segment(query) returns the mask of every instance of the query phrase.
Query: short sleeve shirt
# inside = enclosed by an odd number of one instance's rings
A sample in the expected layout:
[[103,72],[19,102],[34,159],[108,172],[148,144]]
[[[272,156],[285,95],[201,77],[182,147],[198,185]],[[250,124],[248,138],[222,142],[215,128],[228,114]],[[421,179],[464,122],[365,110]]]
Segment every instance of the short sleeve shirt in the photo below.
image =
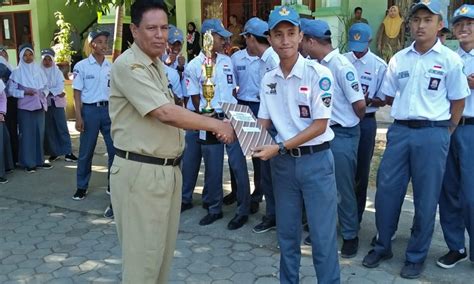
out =
[[[468,53],[463,50],[464,49],[459,48],[457,52],[460,56],[464,63],[464,72],[465,76],[474,75],[474,49],[473,49]],[[470,91],[470,95],[466,98],[464,112],[463,111],[463,116],[468,117],[474,117],[474,91],[472,88]]]
[[110,93],[110,74],[111,64],[106,58],[103,62],[101,66],[91,54],[88,58],[82,60],[74,66],[73,75],[74,76],[73,83],[73,89],[81,91],[81,101],[84,103],[94,103],[102,101],[108,101]]
[[354,67],[347,58],[340,54],[338,49],[335,49],[319,62],[330,69],[334,77],[334,85],[333,108],[331,120],[331,125],[335,124],[339,124],[344,127],[351,127],[355,126],[359,123],[360,119],[353,110],[352,103],[362,100],[364,100],[364,98],[358,78],[359,78],[358,74]]
[[165,67],[166,74],[169,81],[169,87],[172,91],[175,96],[181,99],[183,96],[182,86],[179,74],[178,74],[177,70],[174,69],[168,66],[164,65]]
[[233,64],[236,81],[236,85],[238,86],[237,98],[244,101],[258,102],[259,88],[261,78],[256,74],[259,74],[260,64],[259,58],[255,56],[250,56],[247,51],[247,49],[243,49],[233,54],[231,58]]
[[173,94],[169,91],[164,65],[159,59],[152,60],[134,43],[131,48],[127,50],[114,62],[111,72],[111,93],[109,111],[112,123],[111,132],[114,146],[122,150],[155,157],[166,158],[176,158],[182,154],[184,147],[184,132],[180,129],[163,123],[148,114],[153,110],[169,103],[174,104]]
[[260,87],[260,96],[261,100],[258,116],[259,118],[271,120],[278,133],[276,137],[277,142],[283,142],[294,137],[311,125],[315,119],[328,119],[328,126],[325,132],[300,146],[305,146],[318,145],[331,140],[334,138],[334,134],[329,125],[329,120],[331,116],[332,105],[331,101],[333,93],[333,77],[329,69],[314,61],[306,59],[299,55],[298,59],[291,72],[285,79],[280,67],[274,69],[265,74]]
[[264,74],[278,67],[280,61],[278,56],[272,47],[270,47],[265,50],[260,59],[261,60],[260,71],[260,77],[258,78],[263,78]]
[[[211,101],[211,106],[214,108],[221,108],[221,103],[230,103],[235,104],[238,102],[233,95],[233,91],[236,87],[235,74],[234,76],[233,66],[230,57],[218,53],[214,67],[212,79],[215,85],[215,93],[214,97]],[[202,84],[206,78],[203,66],[205,59],[205,55],[201,52],[200,54],[188,63],[184,72],[184,78],[186,86],[186,92],[188,96],[200,95],[201,100],[200,105],[201,108],[207,104],[202,94]]]
[[[352,51],[343,55],[352,63],[359,75],[359,79],[361,86],[362,92],[365,96],[367,94],[368,98],[372,99],[378,97],[384,99],[383,95],[379,92],[387,69],[387,64],[381,58],[377,56],[369,50],[363,57],[359,58],[356,57]],[[373,113],[377,111],[378,107],[366,107],[366,113]]]
[[466,76],[463,72],[463,64],[459,55],[447,48],[438,41],[430,50],[423,54],[419,54],[415,49],[413,44],[395,54],[390,61],[383,83],[381,90],[383,94],[394,98],[391,113],[392,117],[399,120],[426,120],[437,121],[448,120],[451,118],[450,109],[450,100],[458,100],[467,97],[470,93],[467,82]]

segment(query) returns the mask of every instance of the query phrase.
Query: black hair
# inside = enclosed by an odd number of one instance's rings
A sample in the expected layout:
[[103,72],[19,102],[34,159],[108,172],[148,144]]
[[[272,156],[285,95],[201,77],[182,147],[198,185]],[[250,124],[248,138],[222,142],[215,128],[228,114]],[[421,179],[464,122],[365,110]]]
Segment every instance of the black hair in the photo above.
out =
[[262,36],[258,36],[253,34],[248,33],[250,34],[245,35],[248,36],[253,36],[259,44],[271,45],[270,44],[268,41],[267,37]]
[[168,13],[167,7],[163,0],[136,0],[131,6],[131,21],[135,26],[139,26],[141,22],[144,13],[150,10],[154,9],[158,9],[163,10],[167,15]]
[[330,37],[326,38],[320,38],[305,34],[304,33],[304,37],[308,38],[306,39],[311,39],[315,40],[318,44],[325,45],[332,45],[332,41]]
[[194,22],[189,22],[188,25],[191,25],[193,27],[194,31],[196,31],[196,27],[197,28]]
[[361,12],[364,10],[360,7],[357,7],[354,9],[354,13],[358,11],[362,11]]

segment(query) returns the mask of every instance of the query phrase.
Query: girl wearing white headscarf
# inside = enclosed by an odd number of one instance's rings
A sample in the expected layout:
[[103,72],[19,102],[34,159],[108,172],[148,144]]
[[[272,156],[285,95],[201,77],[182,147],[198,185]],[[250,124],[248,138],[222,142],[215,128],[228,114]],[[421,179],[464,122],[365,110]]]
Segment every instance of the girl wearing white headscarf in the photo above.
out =
[[42,62],[41,66],[45,73],[47,80],[48,93],[47,98],[48,110],[45,115],[45,152],[50,155],[49,160],[51,162],[57,159],[58,156],[65,155],[65,161],[76,162],[77,158],[72,153],[71,141],[67,125],[65,112],[66,100],[64,89],[64,78],[63,74],[54,62],[55,52],[49,48],[41,51],[42,58]]
[[10,142],[9,134],[6,126],[5,125],[5,116],[7,108],[7,100],[5,90],[5,86],[4,82],[0,79],[0,185],[9,182],[6,178],[6,171],[12,170],[14,165],[13,163]]
[[41,67],[34,62],[34,52],[31,44],[25,44],[19,47],[20,53],[20,62],[17,68],[14,69],[10,77],[8,88],[10,96],[18,98],[19,147],[19,164],[24,167],[29,174],[35,172],[37,167],[42,168],[49,169],[53,166],[44,163],[44,155],[43,151],[44,139],[44,134],[45,112],[47,109],[46,97],[47,91],[47,80],[44,72]]

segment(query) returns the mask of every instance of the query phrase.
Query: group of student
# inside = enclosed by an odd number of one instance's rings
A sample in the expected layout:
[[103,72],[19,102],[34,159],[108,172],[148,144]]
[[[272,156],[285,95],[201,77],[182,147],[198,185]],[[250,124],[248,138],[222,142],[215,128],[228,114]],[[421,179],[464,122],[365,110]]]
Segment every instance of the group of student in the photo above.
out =
[[6,173],[13,171],[16,166],[23,168],[29,173],[34,173],[38,168],[50,170],[53,166],[45,161],[45,153],[49,155],[49,162],[56,160],[60,156],[64,156],[66,161],[73,162],[78,160],[72,152],[71,140],[67,126],[65,111],[66,101],[64,89],[64,78],[63,74],[56,65],[54,61],[55,52],[50,48],[41,50],[41,63],[36,63],[34,59],[34,51],[31,44],[24,44],[19,47],[19,65],[14,69],[8,62],[8,55],[4,47],[0,48],[0,72],[1,76],[0,89],[0,120],[1,124],[0,151],[0,183],[7,183]]
[[[241,35],[245,38],[246,48],[228,57],[223,53],[226,41],[231,35],[217,18],[203,21],[201,32],[211,31],[213,37],[212,60],[214,67],[215,95],[210,104],[217,110],[223,103],[247,105],[273,136],[276,144],[256,147],[253,154],[255,190],[251,196],[245,159],[238,143],[228,145],[203,143],[203,133],[188,130],[182,166],[183,180],[181,212],[193,208],[192,196],[202,158],[205,166],[203,199],[202,206],[209,212],[200,220],[199,225],[208,225],[222,218],[222,204],[237,201],[236,216],[227,224],[230,230],[238,229],[247,222],[249,214],[257,212],[259,203],[265,195],[266,214],[253,231],[260,234],[276,227],[281,256],[280,265],[281,283],[298,283],[302,226],[300,220],[305,216],[310,232],[304,243],[312,245],[312,257],[319,283],[336,283],[340,281],[336,225],[338,219],[342,239],[341,258],[356,257],[359,245],[358,233],[366,203],[370,165],[374,149],[377,125],[375,115],[379,107],[390,105],[394,122],[387,132],[387,145],[377,175],[377,190],[375,200],[377,234],[372,241],[374,248],[364,257],[363,266],[373,268],[393,256],[391,242],[395,234],[408,183],[412,181],[415,212],[404,264],[400,274],[405,278],[418,278],[422,273],[432,237],[437,207],[440,203],[440,219],[449,252],[438,259],[437,264],[444,268],[451,268],[468,257],[464,242],[464,230],[470,234],[470,258],[474,262],[474,202],[473,157],[474,100],[471,94],[474,87],[474,5],[462,5],[453,15],[454,34],[461,44],[457,53],[444,46],[438,38],[438,32],[444,27],[441,1],[431,0],[414,4],[410,14],[410,26],[414,43],[395,54],[388,65],[368,49],[372,36],[370,26],[364,23],[352,24],[348,34],[348,53],[342,54],[332,47],[330,26],[322,20],[300,19],[296,10],[285,6],[276,8],[270,15],[268,23],[256,17],[248,20]],[[203,52],[182,67],[180,77],[171,87],[180,86],[185,107],[198,113],[205,105],[201,84],[206,77],[202,65],[208,60]],[[227,152],[233,188],[232,195],[223,197],[222,180],[224,147]],[[180,31],[173,27],[169,34],[170,44],[180,42],[172,35]]]

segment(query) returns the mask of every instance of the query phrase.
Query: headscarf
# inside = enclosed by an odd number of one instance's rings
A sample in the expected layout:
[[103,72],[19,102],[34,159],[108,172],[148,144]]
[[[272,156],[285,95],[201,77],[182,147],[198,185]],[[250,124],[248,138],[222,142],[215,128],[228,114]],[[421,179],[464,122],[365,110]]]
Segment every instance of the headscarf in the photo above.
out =
[[394,13],[397,15],[393,17],[390,17],[390,11],[389,13],[385,18],[383,21],[384,29],[384,31],[387,37],[392,38],[397,38],[400,32],[401,25],[403,24],[404,20],[400,15],[399,8],[398,6],[394,5],[389,8],[389,11],[393,9],[395,9]]
[[44,89],[48,84],[46,76],[43,70],[39,65],[34,62],[30,63],[26,63],[23,58],[26,51],[28,50],[34,54],[33,50],[29,47],[24,47],[20,52],[20,57],[19,55],[20,61],[18,66],[12,73],[10,79],[20,85],[24,87],[40,90]]
[[[47,85],[48,89],[52,92],[54,87],[57,86],[57,82],[58,78],[62,79],[63,77],[61,70],[58,68],[54,60],[53,56],[49,54],[42,55],[42,60],[46,57],[50,57],[52,61],[52,66],[48,68],[44,67],[43,63],[42,65],[41,63],[41,69],[43,70],[47,80]],[[60,76],[60,77],[57,76],[61,75]]]
[[[4,64],[11,72],[13,68],[9,62],[4,57],[0,55],[0,64]],[[5,51],[6,53],[6,48],[2,46],[0,46],[0,52],[1,52]]]

